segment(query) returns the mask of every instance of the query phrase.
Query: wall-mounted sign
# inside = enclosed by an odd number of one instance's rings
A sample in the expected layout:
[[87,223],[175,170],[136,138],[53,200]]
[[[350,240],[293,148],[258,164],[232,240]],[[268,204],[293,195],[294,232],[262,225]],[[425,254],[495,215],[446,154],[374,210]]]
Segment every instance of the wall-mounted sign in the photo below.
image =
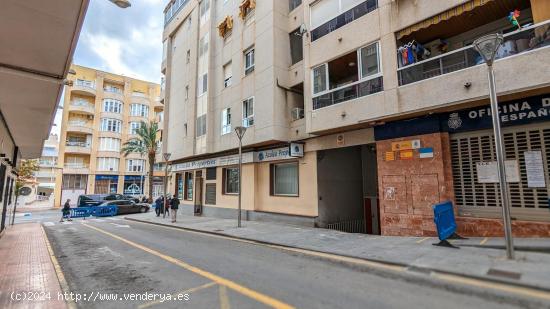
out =
[[[491,161],[489,162],[476,162],[476,169],[478,177],[478,183],[499,183],[497,161]],[[509,183],[515,183],[520,182],[519,168],[517,160],[505,160],[506,181]]]
[[526,171],[527,175],[528,187],[533,188],[546,188],[544,167],[542,153],[541,151],[525,151],[524,154]]
[[412,141],[409,140],[407,141],[392,142],[391,146],[393,151],[407,150],[412,149]]
[[289,148],[290,156],[293,157],[303,157],[304,155],[304,144],[302,143],[290,143]]
[[395,152],[391,151],[389,152],[385,152],[385,161],[395,161],[396,157],[395,159]]
[[384,200],[388,200],[392,201],[395,200],[396,188],[394,187],[385,187],[384,190]]
[[254,158],[254,162],[263,162],[279,160],[288,159],[292,158],[290,155],[290,151],[288,147],[283,147],[285,148],[280,148],[261,151],[255,152]]
[[401,160],[409,160],[413,159],[414,155],[414,153],[412,149],[410,150],[403,150],[399,152],[399,155]]
[[429,147],[431,148],[420,148],[419,151],[419,157],[422,158],[433,158],[434,156],[434,152],[433,148]]
[[336,138],[337,142],[337,146],[344,146],[345,142],[344,135],[342,134],[338,134]]
[[[221,166],[225,166],[238,164],[239,156],[237,155],[230,155],[232,156],[227,156],[208,159],[193,161],[182,163],[172,165],[172,170],[173,172],[189,170],[208,168],[212,167]],[[254,153],[252,152],[242,153],[243,159],[243,163],[249,163],[253,162]]]

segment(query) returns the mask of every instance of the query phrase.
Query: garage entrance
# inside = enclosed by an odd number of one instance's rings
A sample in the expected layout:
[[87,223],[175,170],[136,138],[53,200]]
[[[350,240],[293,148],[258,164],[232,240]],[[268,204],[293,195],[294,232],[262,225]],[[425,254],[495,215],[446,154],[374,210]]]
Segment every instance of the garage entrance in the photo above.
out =
[[376,156],[376,149],[375,144],[365,145],[319,151],[317,153],[317,178],[319,199],[318,208],[318,215],[315,226],[354,233],[380,234],[378,203],[378,190]]

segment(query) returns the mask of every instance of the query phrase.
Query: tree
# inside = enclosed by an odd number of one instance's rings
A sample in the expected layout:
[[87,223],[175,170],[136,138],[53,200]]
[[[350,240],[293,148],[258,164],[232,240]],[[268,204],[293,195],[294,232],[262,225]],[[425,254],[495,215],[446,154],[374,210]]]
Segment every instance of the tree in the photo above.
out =
[[33,181],[34,177],[34,172],[39,171],[39,161],[36,159],[32,159],[28,160],[22,160],[20,166],[15,169],[18,175],[16,179],[15,186],[15,202],[12,220],[12,226],[14,223],[15,213],[17,205],[19,194],[20,196],[20,190],[24,185]]
[[149,180],[148,187],[148,197],[150,201],[152,201],[153,173],[156,156],[158,149],[158,141],[157,134],[159,130],[157,121],[152,121],[148,123],[142,120],[139,127],[136,131],[137,137],[124,143],[121,152],[125,157],[132,153],[138,153],[148,158],[149,167],[148,180]]

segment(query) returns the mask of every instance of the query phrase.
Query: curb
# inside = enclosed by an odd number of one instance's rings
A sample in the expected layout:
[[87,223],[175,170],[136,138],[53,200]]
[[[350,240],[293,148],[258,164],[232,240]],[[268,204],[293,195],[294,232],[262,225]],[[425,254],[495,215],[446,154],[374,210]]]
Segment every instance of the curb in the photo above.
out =
[[[408,264],[375,259],[343,254],[300,247],[244,237],[240,237],[219,232],[209,231],[186,227],[173,225],[126,217],[124,217],[125,220],[160,226],[213,235],[217,236],[221,236],[238,240],[243,240],[259,244],[269,245],[284,248],[307,251],[361,260],[368,262],[376,263],[388,266],[399,267],[414,270],[410,273],[424,273],[429,274],[430,272],[455,276],[488,282],[530,289],[548,293],[550,293],[550,288],[547,288],[513,281],[504,279],[500,279],[491,277],[479,276],[449,271],[426,267],[416,266]],[[347,265],[356,266],[357,264],[351,262]]]

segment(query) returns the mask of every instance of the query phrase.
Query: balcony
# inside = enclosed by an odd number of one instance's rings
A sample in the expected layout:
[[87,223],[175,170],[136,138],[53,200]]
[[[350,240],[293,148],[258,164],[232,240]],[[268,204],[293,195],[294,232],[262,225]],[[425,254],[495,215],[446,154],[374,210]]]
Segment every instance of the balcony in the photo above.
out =
[[[398,69],[399,86],[405,85],[472,67],[484,63],[482,57],[474,50],[472,44],[465,47],[428,59],[405,66]],[[502,59],[550,46],[550,37],[544,35],[550,25],[550,20],[541,23],[526,27],[504,35],[504,42],[497,53],[496,59]]]
[[76,94],[84,95],[89,96],[95,96],[96,94],[96,87],[94,82],[93,81],[78,79],[73,84],[72,92]]
[[132,92],[132,102],[135,103],[139,103],[148,105],[150,100],[148,95],[142,92],[134,92],[136,91]]
[[177,13],[190,1],[188,0],[175,0],[171,5],[166,8],[164,15],[165,13],[164,24],[165,26],[171,21],[173,17],[177,15]]
[[89,165],[85,163],[65,163],[63,169],[63,173],[66,174],[85,174],[89,173]]
[[81,142],[67,141],[66,144],[65,153],[70,154],[90,154],[91,152],[91,147],[89,143],[85,142]]
[[89,115],[94,115],[95,111],[95,107],[94,104],[92,104],[86,101],[82,100],[74,100],[76,101],[72,101],[69,105],[69,111],[76,112]]
[[92,122],[88,122],[90,123],[83,121],[68,121],[66,131],[69,132],[73,132],[85,134],[93,134]]
[[361,97],[379,92],[383,90],[383,82],[381,76],[370,80],[357,82],[356,82],[348,86],[341,87],[333,90],[327,93],[313,98],[313,110],[318,109],[324,107],[329,106],[347,101],[353,100]]
[[322,37],[352,22],[356,20],[379,7],[377,1],[378,0],[368,0],[346,11],[334,18],[322,24],[311,31],[311,41],[313,42]]

